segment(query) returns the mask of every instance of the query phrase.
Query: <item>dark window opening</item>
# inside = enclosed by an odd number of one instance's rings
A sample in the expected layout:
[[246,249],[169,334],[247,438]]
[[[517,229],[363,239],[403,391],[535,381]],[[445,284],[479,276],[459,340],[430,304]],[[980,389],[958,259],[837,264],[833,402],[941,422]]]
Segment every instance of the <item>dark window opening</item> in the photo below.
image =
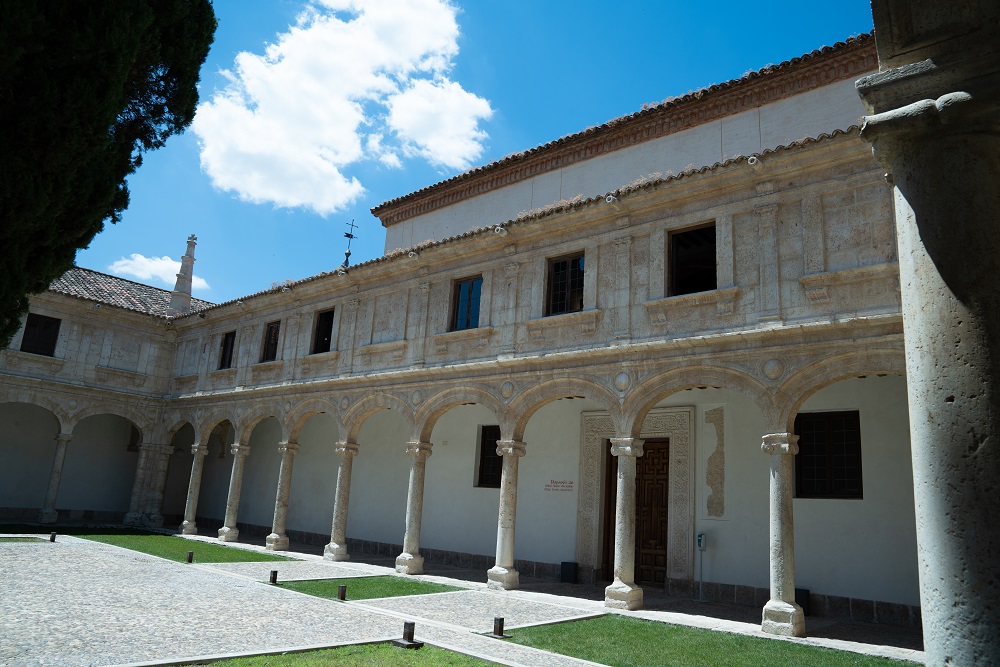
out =
[[332,348],[334,309],[321,311],[316,314],[312,353],[315,354],[329,352]]
[[454,286],[452,310],[453,313],[450,330],[455,331],[478,328],[481,290],[483,280],[481,276],[478,276],[457,281]]
[[668,295],[675,296],[713,290],[717,289],[717,268],[715,224],[669,234],[669,261]]
[[500,438],[500,427],[496,425],[483,425],[481,429],[479,447],[479,463],[476,487],[499,488],[501,481],[503,457],[496,452],[498,442]]
[[280,321],[266,323],[261,356],[260,362],[264,362],[273,361],[277,359],[278,346],[280,329]]
[[219,370],[231,368],[233,364],[234,348],[236,331],[224,333],[221,341],[219,365]]
[[28,313],[21,343],[20,351],[35,354],[47,356],[54,356],[61,320],[59,319],[32,313]]
[[545,315],[553,315],[583,311],[584,263],[584,252],[573,255],[549,260],[548,267],[546,308]]
[[802,498],[862,498],[862,463],[860,433],[860,420],[858,411],[801,413],[795,419],[795,430],[799,437],[799,451],[795,458],[796,496]]

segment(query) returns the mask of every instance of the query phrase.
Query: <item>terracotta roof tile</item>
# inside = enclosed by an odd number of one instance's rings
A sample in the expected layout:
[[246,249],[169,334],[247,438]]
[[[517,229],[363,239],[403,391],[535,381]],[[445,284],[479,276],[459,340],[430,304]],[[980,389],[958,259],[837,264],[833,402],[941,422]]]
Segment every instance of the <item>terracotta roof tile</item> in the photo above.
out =
[[[172,291],[146,285],[82,267],[73,267],[50,285],[50,291],[156,316],[166,317]],[[215,304],[196,298],[191,299],[192,313],[207,308]]]

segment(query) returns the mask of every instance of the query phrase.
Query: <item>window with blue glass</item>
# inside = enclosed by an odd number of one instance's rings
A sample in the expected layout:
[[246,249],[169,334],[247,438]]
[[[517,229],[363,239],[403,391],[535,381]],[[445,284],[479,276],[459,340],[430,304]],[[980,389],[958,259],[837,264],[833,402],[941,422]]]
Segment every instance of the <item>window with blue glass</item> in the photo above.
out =
[[477,328],[479,324],[480,298],[482,283],[482,276],[475,276],[456,281],[454,286],[453,297],[452,318],[450,331],[456,331]]

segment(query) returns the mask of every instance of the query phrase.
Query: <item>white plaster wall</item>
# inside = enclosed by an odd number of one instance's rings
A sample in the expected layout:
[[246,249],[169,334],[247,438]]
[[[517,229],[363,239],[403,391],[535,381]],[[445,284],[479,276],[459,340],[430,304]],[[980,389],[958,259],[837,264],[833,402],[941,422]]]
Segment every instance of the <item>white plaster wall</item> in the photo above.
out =
[[73,428],[73,438],[68,445],[55,509],[88,510],[127,512],[138,460],[138,452],[127,452],[131,431],[131,423],[124,418],[114,415],[103,414],[85,418]]
[[914,507],[905,380],[898,376],[846,380],[821,390],[805,403],[801,411],[860,410],[862,452],[863,500],[799,499],[794,500],[796,586],[821,593],[915,605],[919,604]]
[[281,456],[277,448],[282,436],[281,425],[276,418],[267,418],[258,424],[254,429],[249,440],[250,452],[246,459],[237,522],[269,527],[273,524],[274,507]]
[[2,403],[0,407],[0,424],[5,425],[0,431],[0,495],[0,508],[21,508],[40,509],[44,501],[55,450],[55,438],[59,431],[59,424],[55,415],[41,407],[22,403]]
[[465,232],[473,228],[495,224],[516,218],[519,212],[528,211],[580,195],[592,197],[617,189],[639,178],[655,173],[665,175],[710,165],[736,156],[755,153],[858,124],[864,110],[854,86],[854,79],[838,82],[751,110],[575,164],[445,207],[391,226],[386,229],[385,251],[413,246],[425,240],[437,240]]
[[199,504],[196,516],[220,521],[224,519],[233,459],[230,449],[230,442],[223,443],[216,434],[209,438],[208,447],[203,470],[202,483],[199,495]]
[[383,410],[368,418],[360,430],[358,438],[359,451],[353,462],[347,533],[348,538],[376,541],[401,545],[405,531],[405,514],[410,458],[404,453],[409,432],[404,418],[392,410]]
[[477,475],[476,461],[478,448],[479,426],[499,424],[491,410],[478,405],[454,407],[440,418],[432,433],[433,453],[427,462],[421,536],[421,547],[484,555],[495,555],[499,504],[499,488],[475,487]]
[[334,445],[339,437],[335,419],[330,414],[318,414],[308,420],[299,435],[299,449],[294,461],[286,529],[323,534],[329,534],[331,530],[337,475],[340,459],[334,451]]

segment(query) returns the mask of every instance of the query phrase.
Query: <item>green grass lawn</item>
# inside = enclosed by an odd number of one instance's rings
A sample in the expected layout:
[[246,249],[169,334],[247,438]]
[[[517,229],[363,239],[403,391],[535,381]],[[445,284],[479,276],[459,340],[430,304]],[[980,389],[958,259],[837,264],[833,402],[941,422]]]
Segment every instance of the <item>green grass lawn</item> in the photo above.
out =
[[615,667],[745,667],[802,667],[898,667],[915,664],[781,641],[659,623],[615,615],[607,615],[598,618],[511,631],[513,642]]
[[289,559],[282,556],[260,553],[214,544],[184,539],[180,537],[131,529],[79,527],[63,527],[55,528],[42,526],[0,525],[0,532],[17,533],[51,533],[64,534],[117,546],[180,562],[186,561],[187,552],[194,551],[194,563],[251,562],[285,561]]
[[388,644],[372,644],[370,645],[349,646],[313,652],[240,658],[212,663],[213,667],[328,667],[332,666],[343,667],[496,667],[496,664],[453,653],[430,646],[425,646],[416,650],[399,648]]
[[425,582],[407,578],[388,576],[369,577],[284,582],[277,585],[299,592],[323,598],[336,599],[338,586],[342,584],[347,585],[347,600],[357,600],[458,591],[462,588]]

